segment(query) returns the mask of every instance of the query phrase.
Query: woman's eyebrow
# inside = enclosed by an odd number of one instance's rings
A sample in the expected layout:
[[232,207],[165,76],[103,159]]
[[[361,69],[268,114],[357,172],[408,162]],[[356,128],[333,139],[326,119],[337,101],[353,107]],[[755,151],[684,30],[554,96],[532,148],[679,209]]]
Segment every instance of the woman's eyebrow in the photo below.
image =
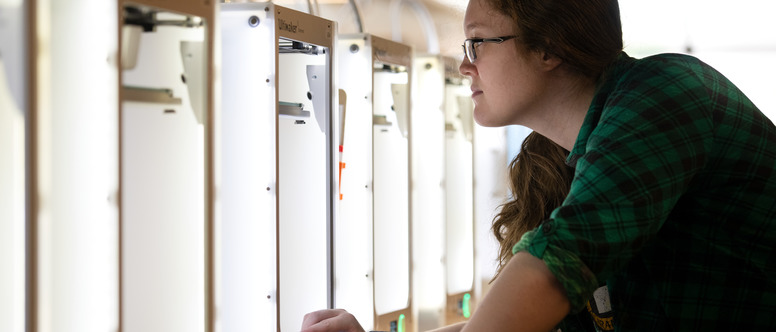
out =
[[472,22],[465,25],[464,30],[468,31],[479,27],[483,25],[482,24],[478,22]]

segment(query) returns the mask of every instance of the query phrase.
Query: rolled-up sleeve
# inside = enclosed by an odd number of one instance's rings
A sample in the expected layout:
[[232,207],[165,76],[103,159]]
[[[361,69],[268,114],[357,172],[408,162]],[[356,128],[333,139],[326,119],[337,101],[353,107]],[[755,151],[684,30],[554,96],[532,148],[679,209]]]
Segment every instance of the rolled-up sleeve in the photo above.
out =
[[586,303],[593,291],[597,288],[598,282],[595,276],[585,264],[580,260],[578,256],[571,252],[554,246],[549,246],[549,240],[545,235],[553,234],[553,222],[548,222],[536,229],[525,233],[522,238],[513,248],[513,253],[525,251],[538,258],[543,260],[551,272],[561,284],[571,305],[572,312],[576,312],[584,308]]

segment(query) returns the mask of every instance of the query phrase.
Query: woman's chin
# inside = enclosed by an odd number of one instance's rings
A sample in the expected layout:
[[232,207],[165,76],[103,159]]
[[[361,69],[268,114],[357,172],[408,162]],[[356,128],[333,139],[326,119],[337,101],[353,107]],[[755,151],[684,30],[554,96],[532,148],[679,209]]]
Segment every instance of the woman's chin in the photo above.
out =
[[493,121],[496,119],[489,118],[483,111],[478,111],[476,107],[473,113],[473,118],[476,123],[481,126],[486,127],[496,127],[503,126],[503,124],[501,124],[497,121]]

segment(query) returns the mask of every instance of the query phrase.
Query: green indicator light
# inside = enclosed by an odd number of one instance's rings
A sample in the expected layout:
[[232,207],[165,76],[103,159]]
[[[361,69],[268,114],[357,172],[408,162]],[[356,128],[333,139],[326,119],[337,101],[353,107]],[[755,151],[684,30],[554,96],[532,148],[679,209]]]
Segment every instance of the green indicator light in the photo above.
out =
[[405,323],[404,325],[405,315],[403,314],[401,314],[398,319],[398,323],[397,332],[404,332],[405,330]]
[[470,302],[471,294],[467,293],[463,295],[462,308],[463,315],[465,318],[469,318],[471,314],[470,309]]

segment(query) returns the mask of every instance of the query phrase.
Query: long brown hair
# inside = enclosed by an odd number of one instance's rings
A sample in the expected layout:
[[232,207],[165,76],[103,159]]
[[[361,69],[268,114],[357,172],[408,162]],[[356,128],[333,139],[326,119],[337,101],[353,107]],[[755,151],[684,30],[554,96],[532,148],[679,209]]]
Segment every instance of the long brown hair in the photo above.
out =
[[551,213],[556,207],[560,206],[568,193],[574,170],[565,164],[567,151],[542,135],[532,132],[523,142],[520,151],[510,164],[510,187],[512,194],[512,200],[501,206],[501,210],[495,217],[492,230],[500,244],[498,274],[512,256],[512,248],[520,239],[524,233],[539,226],[543,221],[548,219]]
[[599,79],[605,68],[622,52],[623,46],[619,6],[617,0],[587,0],[583,1],[563,0],[487,0],[495,10],[513,19],[516,26],[515,32],[521,45],[530,51],[546,52],[560,58],[570,68],[595,81]]

